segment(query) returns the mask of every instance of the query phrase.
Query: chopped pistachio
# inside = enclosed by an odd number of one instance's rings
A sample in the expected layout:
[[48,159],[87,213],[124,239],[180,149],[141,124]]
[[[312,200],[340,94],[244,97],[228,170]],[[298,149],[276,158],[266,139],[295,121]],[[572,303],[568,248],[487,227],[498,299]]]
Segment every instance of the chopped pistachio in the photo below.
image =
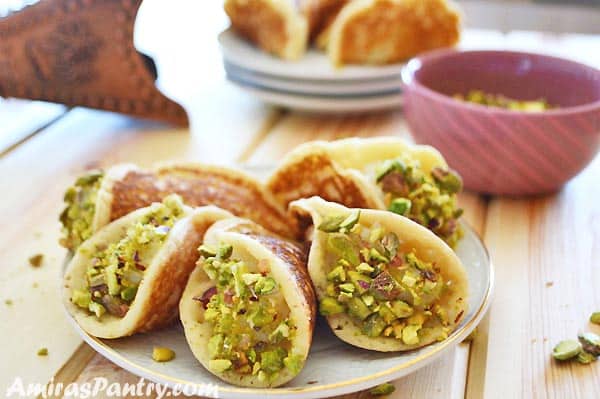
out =
[[345,307],[333,298],[325,297],[320,302],[319,310],[320,314],[325,316],[330,315],[341,313],[345,311]]
[[500,94],[494,94],[479,90],[471,90],[465,95],[458,93],[452,97],[458,100],[464,101],[486,106],[506,109],[527,112],[541,112],[557,107],[552,105],[551,105],[543,98],[536,100],[519,100],[510,98]]
[[[223,372],[231,368],[232,364],[233,363],[229,360],[225,359],[211,359],[213,360],[209,360],[209,368],[213,371],[219,373]],[[260,377],[260,373],[259,371],[259,375]]]
[[166,362],[170,361],[175,358],[175,352],[172,350],[168,348],[164,347],[154,347],[153,350],[152,357],[154,361],[159,362]]
[[220,247],[217,252],[217,257],[222,260],[226,260],[227,259],[231,256],[233,251],[233,247],[231,245],[225,244]]
[[345,221],[347,217],[343,215],[339,215],[335,216],[331,216],[324,218],[318,227],[318,229],[322,231],[331,233],[332,232],[338,232],[340,228],[341,223]]
[[572,340],[566,340],[562,341],[554,347],[552,355],[555,359],[560,360],[568,360],[573,358],[577,356],[582,350],[582,345],[578,341]]
[[277,285],[274,279],[270,277],[261,277],[256,283],[254,288],[256,293],[259,294],[263,295],[268,294],[274,291]]
[[340,284],[339,287],[341,291],[349,293],[353,293],[355,291],[355,287],[354,284],[350,283],[343,283],[345,284]]
[[369,274],[375,271],[375,269],[371,266],[368,264],[364,262],[363,262],[357,266],[356,269],[357,271],[362,273]]
[[346,274],[344,269],[343,266],[336,266],[332,271],[327,274],[327,280],[331,281],[335,281],[342,282],[346,281]]
[[381,241],[381,242],[386,252],[386,254],[389,259],[393,259],[396,256],[399,245],[399,241],[398,237],[395,233],[392,232],[385,234]]
[[346,231],[351,230],[358,222],[360,218],[360,210],[355,210],[357,211],[354,211],[343,220],[340,225],[340,229],[344,229]]
[[5,305],[9,306],[13,304],[13,301],[11,299],[7,299],[4,301]]
[[41,266],[43,262],[44,256],[43,254],[37,254],[35,255],[30,257],[29,260],[29,264],[33,267],[39,267]]
[[209,257],[213,257],[217,255],[217,251],[205,245],[201,245],[198,249],[201,255],[207,258]]
[[369,391],[371,395],[377,396],[384,395],[388,395],[394,392],[395,390],[395,386],[389,383],[384,383],[373,388]]
[[255,283],[261,278],[261,274],[257,273],[245,273],[243,274],[242,275],[242,279],[246,285],[251,285]]
[[583,350],[595,356],[600,356],[600,336],[591,332],[588,332],[579,334],[578,339],[582,346]]
[[376,182],[378,183],[386,176],[391,172],[396,171],[402,173],[406,170],[406,166],[402,160],[398,159],[392,160],[386,160],[381,166],[378,170],[376,174]]
[[392,200],[388,208],[388,210],[399,215],[405,216],[410,210],[412,204],[410,200],[405,198],[394,198],[396,199]]
[[415,345],[419,343],[418,331],[421,329],[421,325],[409,325],[405,327],[404,327],[402,331],[402,341],[407,345]]
[[373,296],[371,295],[364,295],[361,297],[364,303],[368,306],[374,305],[373,304],[375,300]]
[[396,300],[391,303],[391,309],[394,314],[399,318],[403,318],[411,316],[413,313],[413,309],[410,305],[405,302],[400,300]]
[[42,348],[40,348],[37,352],[37,356],[47,356],[48,354],[48,349],[44,347]]
[[589,319],[591,323],[592,323],[600,325],[600,310],[599,312],[595,312],[591,314],[590,319]]

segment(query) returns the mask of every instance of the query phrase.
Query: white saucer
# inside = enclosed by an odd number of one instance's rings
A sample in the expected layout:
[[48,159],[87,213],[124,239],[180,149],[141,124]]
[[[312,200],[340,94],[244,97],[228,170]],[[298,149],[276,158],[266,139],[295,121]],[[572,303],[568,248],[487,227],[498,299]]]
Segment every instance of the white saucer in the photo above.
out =
[[232,80],[241,81],[253,84],[257,86],[280,91],[292,92],[300,94],[315,95],[372,95],[397,94],[401,92],[402,83],[400,78],[394,78],[379,80],[351,81],[324,81],[289,79],[283,79],[270,75],[255,72],[236,66],[225,61],[224,66],[226,73]]
[[340,68],[334,68],[326,54],[310,48],[301,59],[292,61],[283,60],[267,54],[238,36],[230,28],[219,34],[219,41],[224,59],[230,64],[255,72],[272,75],[282,79],[325,80],[357,80],[389,78],[398,80],[404,63],[382,66],[347,66]]
[[343,96],[313,95],[301,94],[283,91],[278,91],[254,85],[246,82],[235,80],[228,76],[230,82],[243,90],[269,104],[286,108],[314,113],[344,113],[349,112],[356,113],[397,108],[401,107],[403,102],[403,98],[401,93],[397,93],[368,96]]

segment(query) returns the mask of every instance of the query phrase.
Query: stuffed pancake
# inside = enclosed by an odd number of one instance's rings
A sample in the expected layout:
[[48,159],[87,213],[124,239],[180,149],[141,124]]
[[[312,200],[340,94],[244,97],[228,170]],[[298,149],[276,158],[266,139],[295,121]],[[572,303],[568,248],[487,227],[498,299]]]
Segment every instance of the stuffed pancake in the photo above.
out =
[[77,249],[67,267],[64,278],[63,299],[70,314],[85,331],[94,336],[102,338],[116,338],[149,331],[167,325],[177,318],[178,303],[188,278],[198,258],[197,248],[207,228],[217,220],[234,216],[227,212],[212,206],[193,209],[184,205],[178,196],[172,195],[163,201],[135,211],[103,227]]
[[248,387],[275,387],[288,382],[300,372],[306,360],[311,343],[316,314],[314,292],[306,271],[306,258],[304,253],[297,245],[276,236],[249,220],[234,218],[215,223],[207,232],[203,244],[200,248],[201,257],[196,268],[190,277],[180,303],[180,316],[184,327],[186,338],[194,355],[211,373],[232,384]]
[[227,210],[238,216],[244,217],[257,221],[272,231],[285,236],[293,236],[295,232],[284,211],[256,179],[236,169],[192,163],[171,163],[147,170],[139,168],[131,164],[123,164],[114,166],[105,171],[95,171],[79,178],[65,194],[66,207],[60,217],[63,226],[61,244],[69,249],[74,250],[99,229],[110,222],[138,209],[160,201],[168,195],[174,193],[180,195],[186,204],[193,206],[214,205]]
[[352,209],[315,197],[296,201],[291,204],[291,211],[300,218],[314,224],[308,263],[308,270],[318,298],[320,315],[325,316],[334,334],[344,341],[358,347],[383,352],[412,350],[446,338],[458,325],[467,311],[468,284],[464,268],[450,247],[428,230],[404,217],[379,210]]
[[232,28],[240,35],[261,49],[285,59],[298,59],[303,55],[306,49],[308,37],[307,21],[301,14],[296,5],[295,0],[226,0],[224,6],[226,12],[230,19]]
[[329,30],[327,48],[330,59],[335,65],[350,64],[388,64],[406,60],[422,52],[442,47],[454,46],[460,38],[460,15],[452,4],[445,0],[354,0],[345,5],[336,17]]
[[288,154],[267,182],[267,187],[284,206],[297,199],[316,196],[354,208],[386,209],[409,218],[433,231],[451,246],[455,246],[462,234],[458,221],[463,211],[457,205],[457,195],[462,189],[462,181],[459,175],[450,169],[440,153],[431,146],[409,144],[400,139],[391,137],[364,139],[354,138],[328,142],[322,141],[310,142],[300,146]]

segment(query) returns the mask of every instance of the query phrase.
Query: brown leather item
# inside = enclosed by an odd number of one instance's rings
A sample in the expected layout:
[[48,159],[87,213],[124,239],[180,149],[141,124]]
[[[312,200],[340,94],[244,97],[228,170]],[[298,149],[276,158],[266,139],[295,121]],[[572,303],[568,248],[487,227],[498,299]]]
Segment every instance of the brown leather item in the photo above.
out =
[[0,19],[0,97],[16,97],[61,103],[71,106],[83,106],[124,113],[140,117],[160,120],[179,125],[188,125],[188,118],[183,108],[160,93],[155,85],[156,71],[153,61],[136,50],[133,43],[133,25],[141,0],[43,0],[20,11]]

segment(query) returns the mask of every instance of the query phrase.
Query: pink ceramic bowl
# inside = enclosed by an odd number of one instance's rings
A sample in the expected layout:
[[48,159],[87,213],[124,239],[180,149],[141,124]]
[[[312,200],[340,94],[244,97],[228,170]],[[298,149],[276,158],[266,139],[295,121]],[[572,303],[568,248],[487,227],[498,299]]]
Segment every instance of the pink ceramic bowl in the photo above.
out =
[[[465,51],[441,50],[411,60],[402,72],[405,85],[405,117],[416,141],[434,146],[442,152],[449,164],[463,176],[466,188],[479,192],[507,195],[529,195],[555,191],[584,168],[596,156],[600,143],[600,71],[585,65],[559,58],[534,54],[504,51]],[[452,94],[468,92],[475,89],[522,100],[532,100],[543,98],[559,108],[542,112],[530,113],[493,108],[452,99]]]

